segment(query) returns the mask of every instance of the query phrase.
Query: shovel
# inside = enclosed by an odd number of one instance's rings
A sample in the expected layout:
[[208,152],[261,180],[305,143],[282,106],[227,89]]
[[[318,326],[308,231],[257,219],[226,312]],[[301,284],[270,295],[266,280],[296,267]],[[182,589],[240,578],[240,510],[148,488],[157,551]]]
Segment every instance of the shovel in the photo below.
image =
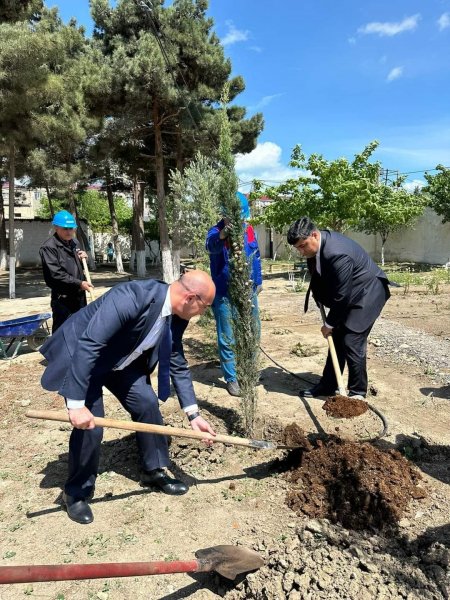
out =
[[[200,440],[208,440],[227,444],[243,446],[259,449],[273,450],[280,449],[293,449],[293,446],[280,445],[270,441],[251,439],[219,434],[214,436],[207,432],[203,432],[174,427],[112,419],[98,417],[94,417],[95,425],[99,427],[108,427],[138,432],[144,432],[167,436],[182,437]],[[66,422],[70,422],[68,415],[64,412],[51,411],[45,410],[30,410],[25,413],[27,417],[40,419]]]
[[240,574],[256,570],[264,565],[264,560],[254,551],[247,548],[228,545],[221,545],[199,550],[195,552],[196,560],[178,561],[165,561],[114,563],[50,565],[29,565],[0,567],[0,584],[5,584],[105,578],[153,575],[180,573],[194,573],[215,571],[228,579],[233,580]]
[[[326,337],[328,344],[337,382],[339,395],[343,396],[347,396],[344,384],[342,373],[339,364],[336,351],[333,339],[331,334]],[[322,304],[319,304],[321,315],[324,326],[326,322],[326,317],[324,308]]]
[[[82,264],[86,279],[87,282],[92,285],[92,283],[88,267],[87,262],[85,258],[82,258]],[[91,300],[92,303],[95,299],[94,292],[93,294],[92,288],[89,288],[89,292]]]

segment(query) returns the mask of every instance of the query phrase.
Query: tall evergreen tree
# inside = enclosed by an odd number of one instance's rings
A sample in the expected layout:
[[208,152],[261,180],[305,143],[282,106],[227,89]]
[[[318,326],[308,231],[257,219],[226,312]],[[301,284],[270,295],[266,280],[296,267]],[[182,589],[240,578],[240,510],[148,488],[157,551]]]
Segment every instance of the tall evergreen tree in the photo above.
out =
[[[15,298],[15,243],[14,210],[16,163],[18,157],[29,149],[36,137],[34,115],[40,110],[45,93],[48,79],[48,70],[47,63],[54,50],[52,34],[39,29],[39,24],[31,21],[9,22],[5,21],[0,24],[0,154],[6,158],[8,167],[9,197],[9,297]],[[4,237],[0,236],[0,244]],[[6,250],[1,248],[2,253]]]
[[[91,0],[92,12],[96,24],[94,35],[112,66],[113,80],[109,117],[128,120],[130,133],[141,148],[141,157],[147,157],[148,165],[145,171],[144,181],[150,185],[156,196],[164,280],[171,281],[174,276],[167,220],[166,193],[169,170],[174,167],[181,170],[205,141],[217,151],[218,128],[214,113],[223,85],[229,77],[231,65],[225,58],[219,40],[211,30],[213,20],[206,18],[207,1],[203,0],[175,0],[170,7],[164,8],[162,2],[120,0],[113,10],[106,0]],[[252,119],[253,129],[248,122],[242,130],[239,143],[246,139],[247,147],[254,143],[262,125],[262,118]],[[236,94],[243,89],[243,81],[236,77],[231,87]],[[211,143],[211,131],[216,134]]]
[[229,274],[228,293],[233,317],[232,326],[235,343],[234,348],[236,367],[237,379],[241,393],[241,403],[245,433],[250,437],[253,433],[257,404],[257,392],[259,349],[259,325],[254,312],[253,299],[253,285],[251,277],[251,263],[244,252],[244,225],[241,215],[241,206],[236,194],[238,181],[236,176],[234,159],[231,149],[231,130],[226,107],[228,99],[228,90],[226,85],[223,96],[223,101],[219,155],[219,197],[222,204],[224,216],[229,219],[231,226],[229,238],[230,245],[229,252]]

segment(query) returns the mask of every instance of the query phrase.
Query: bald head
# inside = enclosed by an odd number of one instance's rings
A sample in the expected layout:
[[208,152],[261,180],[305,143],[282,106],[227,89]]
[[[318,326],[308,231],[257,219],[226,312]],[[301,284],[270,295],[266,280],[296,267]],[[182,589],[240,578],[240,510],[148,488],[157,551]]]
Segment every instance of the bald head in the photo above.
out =
[[170,289],[172,308],[173,313],[185,319],[189,319],[193,316],[201,314],[212,304],[215,296],[215,286],[210,276],[206,272],[199,270],[192,270],[187,272],[177,281],[171,284]]

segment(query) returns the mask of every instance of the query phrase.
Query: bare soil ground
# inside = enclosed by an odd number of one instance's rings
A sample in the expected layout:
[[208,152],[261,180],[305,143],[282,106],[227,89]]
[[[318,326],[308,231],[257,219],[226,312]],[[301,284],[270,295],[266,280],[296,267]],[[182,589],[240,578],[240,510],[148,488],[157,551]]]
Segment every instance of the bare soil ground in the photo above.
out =
[[[60,409],[63,401],[55,394],[42,391],[39,381],[44,368],[39,353],[24,350],[14,361],[0,361],[0,565],[55,564],[192,559],[196,550],[220,544],[238,544],[256,549],[266,561],[264,568],[232,583],[215,574],[188,574],[10,585],[0,586],[0,599],[11,600],[27,596],[45,599],[210,599],[224,597],[229,600],[249,598],[303,600],[321,598],[380,598],[437,599],[449,597],[450,531],[450,362],[450,286],[437,295],[396,289],[372,332],[369,353],[370,403],[384,414],[389,424],[389,434],[373,444],[358,441],[377,436],[383,424],[371,410],[353,419],[336,419],[327,415],[320,400],[299,400],[298,390],[318,381],[327,349],[317,310],[302,314],[304,292],[295,293],[285,276],[267,276],[260,300],[262,323],[262,348],[278,365],[262,353],[257,432],[254,436],[283,442],[286,427],[294,423],[309,437],[302,455],[215,444],[210,450],[193,441],[172,438],[173,473],[191,485],[188,495],[172,498],[140,487],[137,454],[133,435],[115,429],[105,430],[99,479],[92,506],[96,521],[83,527],[70,521],[59,504],[67,463],[68,425],[25,418],[27,408]],[[185,345],[201,410],[220,433],[239,433],[239,399],[228,396],[217,362],[213,328],[195,322],[186,330]],[[18,274],[17,299],[7,300],[7,279],[0,276],[0,321],[48,310],[49,297],[38,270]],[[188,427],[173,396],[161,407],[167,424]],[[121,278],[104,269],[92,274],[99,294]],[[114,398],[106,396],[106,408],[109,418],[129,418]]]

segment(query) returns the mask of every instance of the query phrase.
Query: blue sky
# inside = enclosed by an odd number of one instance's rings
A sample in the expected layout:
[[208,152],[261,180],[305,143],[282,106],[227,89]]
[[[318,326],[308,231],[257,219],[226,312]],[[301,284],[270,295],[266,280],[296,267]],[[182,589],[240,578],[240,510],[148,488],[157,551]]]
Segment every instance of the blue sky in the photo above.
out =
[[[237,169],[242,183],[257,177],[270,182],[282,181],[289,175],[288,163],[292,149],[298,142],[306,154],[322,153],[328,160],[343,156],[350,158],[374,138],[381,142],[375,156],[387,168],[409,173],[409,183],[423,180],[423,170],[431,170],[439,163],[450,166],[450,0],[287,0],[210,0],[209,14],[214,18],[216,32],[232,62],[233,73],[244,76],[247,90],[237,98],[237,103],[247,107],[249,115],[261,110],[265,119],[265,128],[253,153],[237,158]],[[46,5],[58,6],[64,21],[73,15],[91,31],[88,0],[47,0]],[[240,187],[247,192],[250,183]]]

